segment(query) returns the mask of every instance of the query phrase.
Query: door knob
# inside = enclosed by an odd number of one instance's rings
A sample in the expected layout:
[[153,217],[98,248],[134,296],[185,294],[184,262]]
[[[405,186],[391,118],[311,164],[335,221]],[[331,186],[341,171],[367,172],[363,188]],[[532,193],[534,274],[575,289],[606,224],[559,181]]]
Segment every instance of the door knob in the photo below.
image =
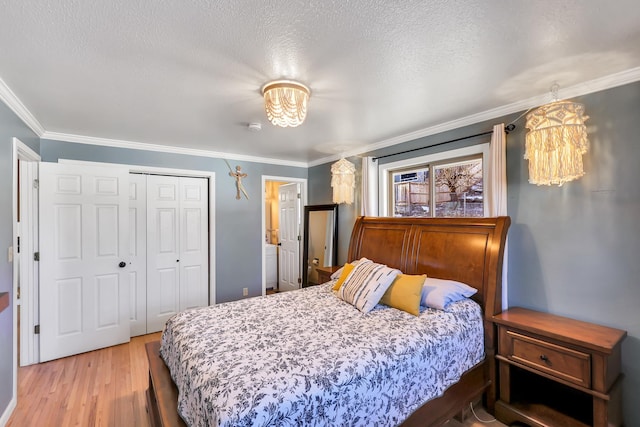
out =
[[126,266],[126,262],[122,261],[117,265],[121,268],[127,267]]

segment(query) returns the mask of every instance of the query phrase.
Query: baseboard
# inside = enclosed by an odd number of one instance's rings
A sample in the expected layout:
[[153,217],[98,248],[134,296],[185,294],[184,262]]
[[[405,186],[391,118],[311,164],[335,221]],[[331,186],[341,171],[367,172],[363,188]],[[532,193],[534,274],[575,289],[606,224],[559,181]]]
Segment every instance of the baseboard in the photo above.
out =
[[17,404],[17,398],[14,396],[0,418],[0,427],[4,427],[8,422]]

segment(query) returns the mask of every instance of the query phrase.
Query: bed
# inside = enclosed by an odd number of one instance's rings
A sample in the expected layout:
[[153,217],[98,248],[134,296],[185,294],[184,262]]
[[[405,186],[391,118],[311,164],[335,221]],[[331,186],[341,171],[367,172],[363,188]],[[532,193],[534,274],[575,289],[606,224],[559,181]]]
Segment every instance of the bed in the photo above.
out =
[[[508,217],[467,219],[399,218],[359,217],[353,227],[348,256],[349,261],[366,258],[410,274],[419,274],[462,282],[478,290],[471,301],[461,301],[445,311],[423,308],[417,318],[388,307],[377,306],[369,314],[349,317],[354,308],[335,298],[330,283],[286,294],[250,299],[182,313],[168,325],[163,336],[166,363],[160,355],[160,342],[148,343],[149,373],[148,406],[153,426],[185,426],[178,412],[178,389],[171,374],[181,388],[180,412],[192,424],[252,425],[323,424],[323,410],[331,423],[421,426],[440,425],[462,411],[469,403],[483,396],[488,410],[492,412],[495,401],[495,361],[496,339],[492,316],[501,311],[501,277],[504,246],[510,221]],[[419,330],[417,324],[427,320],[432,323],[425,328],[442,330],[445,336],[459,334],[470,348],[457,368],[441,366],[422,376],[407,371],[427,354],[443,353],[445,360],[455,359],[444,352],[464,353],[449,342],[441,347],[433,346],[431,334]],[[291,310],[302,326],[295,335],[285,327],[279,335],[267,328],[256,334],[262,313],[274,313],[278,310]],[[201,381],[183,376],[186,371],[202,370],[209,378]],[[226,334],[228,329],[240,330],[248,341],[235,340]],[[399,330],[400,342],[384,338],[385,329]],[[220,387],[185,397],[193,390],[200,390],[198,383]],[[276,339],[285,340],[278,344],[279,353],[267,348],[265,342]],[[180,332],[186,329],[201,330],[195,340]],[[256,359],[230,354],[234,347],[242,353],[259,355]],[[207,361],[197,359],[210,348],[214,358]],[[214,326],[199,326],[205,317],[214,317]],[[215,407],[221,401],[235,402],[235,407]],[[369,338],[349,334],[347,330],[359,330]],[[460,325],[476,325],[467,329],[454,325],[457,318]],[[304,333],[310,333],[320,339],[315,343]],[[245,367],[232,361],[246,358]],[[244,348],[241,342],[252,342],[253,347]],[[331,340],[342,342],[337,346],[328,345]],[[481,351],[469,345],[476,340]],[[442,377],[443,381],[431,382],[432,377]],[[221,317],[229,320],[224,325],[220,324]],[[239,318],[238,312],[250,313]]]

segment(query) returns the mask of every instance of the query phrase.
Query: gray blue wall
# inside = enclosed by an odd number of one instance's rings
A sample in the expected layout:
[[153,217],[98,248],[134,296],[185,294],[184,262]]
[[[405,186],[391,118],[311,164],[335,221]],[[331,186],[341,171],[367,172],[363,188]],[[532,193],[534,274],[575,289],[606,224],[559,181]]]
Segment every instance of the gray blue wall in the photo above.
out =
[[[588,115],[590,150],[584,157],[586,177],[559,187],[539,187],[528,183],[527,162],[523,159],[525,131],[523,118],[516,122],[517,129],[507,136],[508,213],[512,220],[509,236],[508,272],[509,306],[521,306],[618,328],[629,332],[623,344],[623,385],[625,426],[640,426],[638,399],[640,395],[640,269],[640,82],[627,85],[574,99],[584,104]],[[498,122],[508,123],[520,114],[516,114],[391,147],[369,154],[380,155],[432,144],[489,130]],[[327,203],[331,197],[331,189],[323,184],[328,182],[330,174],[327,164],[309,168],[310,200],[314,203]],[[359,204],[340,206],[340,216],[351,223],[340,223],[340,248],[348,242],[354,219],[360,212]],[[464,145],[486,141],[480,138],[475,141],[457,142],[444,147],[422,150],[409,156],[423,155],[438,150],[459,148]],[[410,155],[401,155],[386,160],[395,161]],[[359,159],[352,158],[359,170],[361,166]],[[341,252],[341,262],[346,261],[346,252]]]
[[[7,259],[7,248],[12,245],[13,232],[12,203],[12,155],[13,137],[16,137],[36,152],[39,152],[39,139],[4,103],[0,102],[0,182],[4,183],[0,187],[0,292],[10,292],[10,297],[13,302],[13,276],[12,272],[13,266]],[[12,399],[13,387],[13,303],[9,307],[0,313],[0,417],[2,416]]]
[[247,287],[250,296],[262,295],[262,197],[261,193],[262,175],[279,176],[297,178],[307,178],[307,169],[250,162],[229,161],[232,166],[240,165],[243,172],[249,175],[242,181],[251,199],[236,199],[235,180],[228,175],[229,170],[224,160],[204,157],[120,148],[98,146],[47,140],[41,140],[41,155],[43,161],[56,162],[60,159],[67,159],[194,170],[215,172],[215,258],[216,302],[218,303],[242,298],[242,288]]

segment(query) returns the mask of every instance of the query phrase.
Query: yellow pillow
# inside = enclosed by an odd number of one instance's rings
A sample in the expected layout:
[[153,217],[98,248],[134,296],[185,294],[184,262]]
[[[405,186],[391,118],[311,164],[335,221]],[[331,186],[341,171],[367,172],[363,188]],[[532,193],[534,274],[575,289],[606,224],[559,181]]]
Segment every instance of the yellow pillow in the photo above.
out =
[[380,303],[396,308],[417,316],[420,314],[420,304],[422,288],[427,275],[412,275],[400,274],[397,277],[381,298]]
[[339,278],[336,282],[332,288],[332,290],[336,291],[340,289],[341,285],[343,284],[347,277],[353,270],[355,266],[354,265],[350,263],[346,263],[344,266]]

